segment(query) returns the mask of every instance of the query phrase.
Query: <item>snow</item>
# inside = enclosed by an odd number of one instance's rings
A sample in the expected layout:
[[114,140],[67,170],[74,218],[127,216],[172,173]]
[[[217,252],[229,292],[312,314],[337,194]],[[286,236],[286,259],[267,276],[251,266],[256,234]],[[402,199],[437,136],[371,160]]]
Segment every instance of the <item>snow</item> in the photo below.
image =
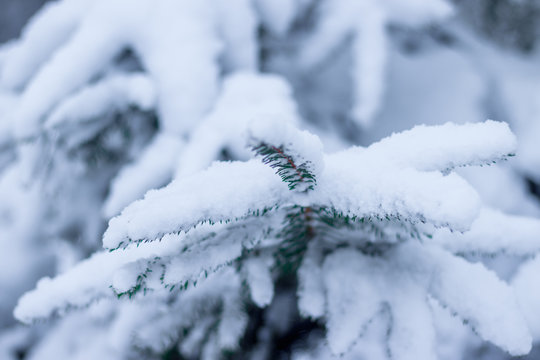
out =
[[[385,74],[386,69],[387,45],[385,21],[385,15],[377,6],[360,11],[369,15],[363,15],[362,25],[358,25],[358,29],[352,46],[354,71],[352,75],[355,86],[355,90],[353,96],[355,100],[355,104],[352,110],[352,116],[359,124],[365,128],[369,126],[373,120],[381,105],[381,100],[384,94]],[[368,53],[370,56],[363,56]]]
[[537,140],[540,133],[540,127],[537,122],[540,117],[540,100],[538,83],[540,79],[537,67],[522,64],[515,60],[506,66],[517,69],[506,74],[500,73],[500,90],[502,93],[510,121],[512,121],[513,129],[519,138],[518,156],[517,161],[523,169],[537,178],[540,178],[540,173],[538,170],[540,163],[540,158],[536,150],[537,146]]
[[[389,304],[391,319],[389,338],[390,351],[397,359],[437,359],[433,345],[434,333],[428,301],[428,295],[432,296],[473,327],[483,339],[491,341],[514,355],[527,354],[530,350],[532,341],[527,326],[511,289],[481,264],[472,264],[439,249],[417,244],[400,245],[383,257],[366,256],[350,249],[337,250],[325,260],[324,267],[329,316],[328,333],[329,344],[334,353],[345,352],[363,332],[366,325],[376,317],[383,303]],[[343,287],[341,283],[346,283],[351,286]],[[415,334],[411,342],[411,334]]]
[[274,293],[274,287],[271,272],[271,267],[273,264],[272,258],[251,258],[244,262],[247,282],[248,286],[249,286],[251,298],[257,306],[262,307],[269,305],[272,300]]
[[[122,269],[122,267],[140,259],[153,259],[157,257],[167,255],[178,250],[181,243],[176,236],[164,237],[161,242],[156,242],[143,247],[133,246],[123,251],[97,253],[83,261],[67,272],[60,275],[53,279],[46,277],[40,280],[35,289],[21,297],[14,313],[16,318],[27,323],[34,319],[49,317],[59,311],[61,313],[71,307],[81,307],[101,298],[112,295],[109,285],[113,280],[121,289],[129,287],[132,272]],[[137,265],[128,265],[132,267]]]
[[[489,121],[479,124],[423,126],[384,139],[367,148],[356,147],[331,155],[324,155],[319,138],[307,132],[298,130],[289,122],[268,119],[250,124],[249,139],[284,147],[296,161],[311,162],[318,181],[316,187],[309,193],[291,192],[270,167],[255,159],[244,162],[216,162],[206,170],[176,180],[162,189],[149,191],[142,200],[135,201],[110,222],[103,239],[104,246],[115,251],[96,254],[55,279],[43,278],[35,289],[21,298],[15,312],[18,319],[25,322],[63,312],[72,307],[80,307],[102,298],[131,291],[140,287],[158,295],[179,285],[188,294],[197,294],[229,271],[234,277],[244,276],[254,303],[262,307],[271,303],[273,298],[272,254],[281,240],[277,231],[284,216],[295,205],[325,208],[340,214],[370,219],[374,227],[390,215],[396,223],[410,223],[412,227],[387,226],[379,239],[371,239],[362,226],[336,231],[333,236],[352,236],[346,247],[332,250],[335,238],[311,240],[299,271],[298,305],[302,315],[326,319],[328,345],[333,354],[346,354],[374,323],[387,320],[389,353],[396,359],[436,359],[435,336],[430,300],[434,299],[468,324],[482,337],[514,355],[526,354],[530,350],[532,339],[511,288],[480,263],[474,264],[452,254],[477,245],[480,252],[503,251],[510,247],[506,239],[508,234],[526,227],[519,238],[523,245],[512,244],[512,252],[527,253],[537,250],[537,221],[483,210],[478,195],[458,174],[448,172],[457,166],[490,163],[512,152],[516,142],[506,124]],[[235,349],[248,323],[236,285],[230,285],[234,289],[219,294],[222,307],[221,321],[202,353],[210,356],[220,349]],[[359,246],[359,236],[373,242],[383,242],[390,245],[377,256],[362,254],[351,246]],[[433,239],[415,239],[408,231],[435,230]],[[241,264],[241,274],[235,274],[232,264]],[[404,232],[402,240],[392,239]]]
[[224,296],[223,301],[223,309],[222,314],[217,331],[217,340],[219,348],[222,349],[232,350],[237,348],[246,328],[248,321],[247,315],[243,310],[243,304],[239,295],[234,293],[234,295]]
[[[334,354],[341,354],[347,351],[381,309],[381,295],[378,291],[377,284],[369,275],[372,271],[367,271],[367,264],[364,264],[363,259],[357,252],[348,249],[336,252],[326,258],[323,267],[323,279],[327,297],[328,326],[327,337],[330,347]],[[352,285],[343,287],[343,282]]]
[[9,120],[9,113],[16,105],[17,99],[15,95],[11,93],[0,89],[0,114],[1,118],[0,123],[0,146],[5,146],[12,138],[12,130],[13,124]]
[[209,319],[205,321],[200,320],[183,340],[179,347],[180,352],[187,357],[197,357],[197,350],[201,345],[203,343],[209,328],[211,325],[211,320]]
[[[51,35],[73,29],[70,36],[54,37],[37,60],[45,65],[37,69],[22,94],[21,101],[14,114],[17,136],[24,138],[36,134],[43,117],[68,95],[86,85],[103,71],[124,48],[132,48],[140,57],[141,61],[155,83],[158,96],[157,107],[163,129],[182,136],[209,108],[217,91],[217,58],[222,45],[214,29],[214,13],[205,1],[197,2],[165,0],[155,2],[144,0],[134,6],[129,0],[99,1],[80,7],[68,0],[64,0],[56,5],[55,11],[45,11],[37,16],[35,28],[28,29],[28,34],[17,47],[18,52],[26,56],[29,51],[33,51],[38,29]],[[22,69],[9,71],[18,74],[21,80],[12,79],[15,86],[31,76],[30,64],[16,62],[16,51],[13,62],[7,61],[5,68],[10,69],[9,64]],[[58,29],[56,19],[59,15],[67,24]],[[198,42],[188,41],[192,36],[198,36]],[[191,94],[179,98],[177,94]],[[129,12],[124,11],[126,6],[130,8]],[[50,50],[56,50],[53,56]]]
[[[223,46],[216,32],[215,15],[210,1],[169,0],[145,1],[138,13],[131,30],[134,34],[133,47],[139,52],[143,63],[158,85],[158,111],[164,131],[170,131],[176,134],[183,135],[191,129],[209,109],[217,93],[219,70],[217,64],[219,54]],[[128,0],[121,0],[129,3],[128,7],[132,7],[132,2]],[[140,24],[148,24],[146,29]],[[192,41],[193,37],[199,40]]]
[[177,255],[166,265],[163,283],[171,285],[178,284],[182,285],[188,283],[196,283],[200,278],[204,278],[210,275],[225,265],[232,262],[241,256],[242,252],[242,243],[227,235],[218,237],[218,241],[208,241],[202,244],[202,248],[188,249]]
[[381,2],[383,7],[385,8],[389,18],[392,21],[403,23],[409,26],[417,26],[428,23],[447,18],[454,14],[454,9],[452,4],[446,0],[431,0],[427,1],[423,0],[386,0]]
[[[510,162],[500,162],[491,166],[477,167],[464,167],[456,170],[457,173],[465,179],[475,188],[482,199],[485,206],[500,210],[510,215],[516,215],[534,217],[540,216],[540,203],[535,199],[530,197],[528,186],[519,173],[515,168],[516,161],[513,158]],[[519,159],[519,149],[516,156]],[[500,190],[505,188],[505,192]]]
[[193,131],[186,146],[180,156],[175,177],[180,178],[204,169],[210,165],[213,160],[219,157],[221,151],[225,149],[233,156],[240,159],[249,159],[250,153],[245,141],[245,137],[251,123],[256,120],[261,121],[272,121],[279,118],[284,122],[295,124],[300,122],[295,103],[292,98],[292,90],[286,81],[279,76],[253,73],[244,71],[231,74],[224,79],[220,93],[211,112],[205,116]]
[[[538,181],[538,53],[516,54],[463,31],[461,21],[444,24],[454,7],[481,9],[485,6],[438,0],[157,0],[59,0],[45,4],[18,38],[0,47],[0,264],[7,270],[0,273],[0,358],[20,348],[28,359],[104,359],[157,358],[177,349],[184,358],[216,359],[246,348],[242,338],[250,330],[248,358],[276,357],[275,341],[294,333],[284,355],[296,359],[441,359],[506,357],[485,340],[513,355],[525,354],[540,337],[537,282],[540,229],[540,205],[531,194]],[[305,167],[317,179],[304,191],[290,191],[273,169],[257,160],[248,149],[262,142],[285,153],[281,160]],[[305,238],[307,249],[300,244],[295,283],[284,272],[279,254],[292,240],[291,233]],[[18,320],[29,323],[54,317],[54,321],[31,327],[16,326],[12,313],[17,297],[44,276],[35,289],[22,296],[15,311]],[[319,328],[299,334],[299,316],[309,318]],[[81,260],[102,245],[109,250]],[[283,276],[298,288],[296,292],[281,283]],[[490,164],[517,156],[502,167]]]
[[[433,171],[419,171],[413,168],[446,170],[458,165],[480,164],[497,160],[513,150],[515,141],[505,124],[492,122],[457,126],[449,124],[438,127],[418,127],[410,132],[388,138],[366,149],[355,148],[326,157],[324,170],[318,157],[322,154],[319,141],[308,133],[297,131],[286,123],[258,121],[251,128],[251,136],[270,143],[284,144],[294,143],[293,154],[297,153],[316,166],[313,170],[316,174],[322,171],[313,195],[299,202],[305,201],[332,207],[339,212],[360,218],[374,216],[401,216],[413,222],[426,221],[436,226],[445,226],[462,231],[467,230],[480,212],[480,200],[475,191],[461,178],[455,174],[444,175]],[[290,196],[276,176],[270,176],[266,167],[253,161],[245,163],[216,164],[206,172],[177,180],[162,190],[149,192],[144,199],[130,206],[118,217],[112,219],[104,237],[104,247],[115,248],[126,242],[157,238],[161,234],[188,229],[195,224],[209,220],[214,222],[232,220],[246,215],[251,211],[278,206],[290,201]],[[430,143],[432,138],[447,132],[460,142],[440,143],[447,153],[431,151],[436,145]],[[465,129],[471,130],[472,136],[461,136]],[[212,185],[213,178],[221,179],[219,186]],[[486,138],[493,139],[493,145],[482,140]],[[407,155],[405,149],[416,156]]]
[[147,261],[139,261],[141,260],[131,262],[123,266],[114,272],[112,279],[111,285],[115,292],[119,294],[128,292],[134,288],[137,284],[139,274],[145,273],[147,266]]
[[457,234],[451,233],[446,229],[439,229],[434,235],[434,240],[449,250],[455,253],[467,253],[498,254],[502,253],[525,256],[532,253],[537,253],[540,249],[540,219],[522,216],[512,216],[493,209],[483,208],[478,217],[473,223],[469,231]]
[[43,127],[50,129],[67,125],[74,125],[78,122],[90,121],[102,115],[116,111],[126,110],[130,106],[134,106],[146,111],[150,110],[155,106],[156,100],[156,94],[154,85],[151,79],[147,76],[143,74],[132,73],[130,74],[114,75],[88,86],[68,97],[56,108],[52,112],[45,122]]
[[48,2],[29,22],[24,29],[21,39],[16,40],[7,54],[0,70],[1,83],[11,89],[19,89],[24,87],[36,73],[42,64],[48,60],[56,49],[69,39],[70,34],[76,29],[78,24],[91,6],[91,2],[83,0]]
[[410,130],[392,135],[369,147],[374,154],[385,157],[394,162],[399,166],[405,165],[413,167],[419,170],[430,171],[437,170],[446,171],[460,166],[488,164],[514,154],[517,146],[517,140],[506,123],[489,120],[484,122],[458,125],[450,123],[438,126],[431,126],[419,125]]
[[4,332],[0,336],[0,358],[7,360],[16,360],[16,355],[17,349],[23,346],[31,340],[32,334],[31,330],[20,325],[16,325]]
[[118,302],[114,300],[105,300],[92,304],[83,312],[74,312],[66,315],[60,323],[48,332],[49,336],[36,339],[38,341],[28,354],[28,358],[33,360],[53,358],[59,356],[66,358],[81,360],[88,360],[97,358],[111,360],[121,358],[127,358],[139,355],[133,346],[135,341],[142,347],[150,349],[150,343],[156,349],[162,343],[167,343],[166,338],[172,334],[161,332],[162,328],[154,327],[156,338],[162,337],[159,341],[155,338],[149,339],[140,337],[141,332],[148,329],[149,324],[157,325],[156,318],[161,312],[147,305],[156,304],[150,301],[145,303],[125,302]]
[[433,270],[433,278],[430,285],[430,291],[434,298],[466,320],[479,335],[484,339],[492,342],[515,356],[526,354],[531,350],[532,340],[527,325],[511,288],[492,272],[479,263],[473,264],[469,263],[463,259],[432,249],[427,255],[435,262]]
[[217,1],[212,4],[217,8],[217,22],[218,32],[222,37],[224,43],[223,56],[224,67],[226,72],[242,71],[256,71],[259,65],[258,57],[257,28],[258,23],[252,0],[232,0],[225,2]]
[[165,185],[172,179],[175,166],[184,143],[177,137],[161,133],[156,135],[137,160],[122,169],[112,181],[110,192],[105,202],[103,209],[103,213],[106,218],[110,218],[118,214],[121,210],[132,202],[143,197],[148,190],[158,188]]
[[254,121],[250,124],[249,131],[250,143],[254,148],[260,144],[268,144],[277,148],[282,148],[285,155],[290,156],[292,160],[297,166],[306,163],[308,171],[317,177],[324,170],[323,151],[323,145],[318,137],[306,131],[300,131],[290,122],[280,118],[275,118],[264,121]]
[[[330,156],[324,161],[327,165],[311,201],[320,204],[329,204],[339,211],[359,217],[377,215],[401,215],[414,220],[427,220],[438,226],[448,225],[455,229],[466,230],[479,212],[479,200],[474,190],[455,174],[445,175],[433,172],[421,172],[408,168],[401,169],[391,166],[392,158],[384,148],[384,141],[367,149],[357,148]],[[112,219],[104,238],[104,247],[115,248],[124,242],[158,238],[160,234],[184,230],[203,221],[210,220],[214,222],[235,219],[257,209],[270,208],[285,202],[289,196],[275,176],[269,176],[268,168],[256,162],[252,161],[247,163],[216,164],[206,172],[175,181],[162,190],[149,192],[144,199],[126,208],[120,216]],[[294,145],[293,153],[304,154],[309,161],[321,153],[319,141],[308,133],[291,130],[290,125],[282,122],[281,128],[269,122],[257,122],[251,129],[251,137],[267,133],[269,126],[275,131],[261,139],[273,144],[280,136],[287,145],[293,138],[301,140]],[[429,169],[438,159],[439,168],[446,169],[452,164],[483,162],[495,159],[508,151],[505,146],[514,142],[500,142],[503,151],[495,151],[496,147],[488,147],[476,157],[464,157],[456,146],[449,148],[449,158],[433,156],[433,160],[427,157]],[[391,147],[395,143],[407,146],[410,142],[399,142],[400,136],[388,139]],[[480,125],[474,125],[474,129],[483,128],[490,130],[495,123],[488,122]],[[223,179],[217,187],[206,183],[214,178]],[[429,140],[432,132],[425,133],[424,128],[419,128],[418,132]],[[315,173],[321,171],[321,161],[314,160]],[[359,167],[349,167],[350,163],[357,163]],[[398,164],[412,159],[405,157]],[[411,137],[420,143],[421,137]],[[411,152],[420,151],[411,146]],[[471,150],[466,141],[463,146]],[[439,130],[451,127],[447,124]],[[258,181],[253,180],[255,176],[260,177]],[[479,137],[473,137],[479,144]],[[177,199],[183,199],[180,206]],[[478,145],[471,149],[477,151]],[[211,208],[213,216],[209,217]]]
[[385,92],[386,60],[388,56],[386,27],[388,23],[395,23],[413,26],[419,26],[429,22],[447,17],[453,14],[451,5],[443,0],[423,1],[415,0],[405,1],[387,0],[383,1],[371,0],[365,1],[344,0],[324,1],[321,6],[319,23],[313,33],[309,37],[300,54],[300,64],[304,67],[312,69],[328,57],[343,42],[352,34],[352,62],[351,75],[353,79],[353,101],[352,118],[363,128],[370,126],[381,107],[383,97]]
[[[412,222],[426,221],[436,226],[445,226],[462,231],[467,230],[480,210],[480,202],[477,194],[464,180],[455,174],[445,176],[435,172],[421,172],[407,168],[403,169],[386,167],[387,159],[382,157],[373,164],[368,150],[353,149],[350,151],[329,156],[325,161],[327,171],[319,178],[317,188],[311,200],[318,204],[326,204],[349,216],[366,217],[401,217]],[[357,164],[354,168],[351,164]]]
[[540,257],[537,255],[536,257],[526,262],[520,269],[512,281],[512,286],[515,291],[519,304],[522,310],[534,340],[536,342],[540,340],[540,313],[538,305],[540,298],[540,287],[537,286],[538,280],[538,276],[540,269]]
[[[104,235],[103,241],[104,247],[112,249],[130,241],[135,241],[147,239],[154,240],[162,234],[180,231],[186,231],[195,225],[207,221],[217,222],[231,220],[245,216],[254,211],[274,207],[288,190],[285,184],[281,182],[279,178],[273,174],[273,170],[256,160],[246,162],[216,163],[207,170],[185,178],[176,180],[163,189],[149,191],[143,199],[135,202],[123,210],[120,215],[110,220],[108,228]],[[219,184],[214,183],[219,178]]]
[[[0,262],[6,271],[0,272],[0,285],[2,292],[0,299],[0,326],[3,327],[11,323],[13,318],[11,312],[21,294],[30,289],[37,280],[45,274],[51,274],[53,270],[53,250],[47,247],[42,243],[35,243],[36,236],[35,229],[43,226],[39,216],[43,213],[43,206],[39,199],[40,188],[34,187],[26,188],[20,184],[20,168],[16,166],[9,166],[0,177],[0,230]],[[24,203],[25,206],[16,206]],[[17,274],[14,281],[14,274]],[[33,266],[28,266],[29,262]]]
[[262,24],[266,26],[273,34],[282,37],[286,35],[291,25],[294,20],[301,5],[302,5],[301,0],[253,0],[254,7],[258,9],[258,14],[261,19]]
[[419,44],[419,50],[411,52],[402,51],[404,44],[393,42],[388,44],[388,54],[385,91],[381,108],[362,141],[368,144],[388,136],[393,132],[401,132],[420,124],[431,125],[438,125],[450,122],[459,124],[472,123],[484,120],[487,116],[484,110],[485,95],[489,88],[466,54],[453,47],[432,46]]
[[298,272],[298,280],[299,284],[297,293],[298,297],[298,306],[300,313],[304,316],[314,318],[319,318],[323,316],[325,312],[325,291],[321,272],[322,250],[316,240],[309,243],[308,248]]
[[390,301],[390,305],[392,316],[392,324],[389,329],[390,336],[389,343],[389,348],[391,356],[396,359],[410,360],[421,359],[438,359],[435,347],[435,330],[430,307],[426,306],[426,296],[422,288],[414,284],[409,284],[403,286],[399,286],[395,293]]

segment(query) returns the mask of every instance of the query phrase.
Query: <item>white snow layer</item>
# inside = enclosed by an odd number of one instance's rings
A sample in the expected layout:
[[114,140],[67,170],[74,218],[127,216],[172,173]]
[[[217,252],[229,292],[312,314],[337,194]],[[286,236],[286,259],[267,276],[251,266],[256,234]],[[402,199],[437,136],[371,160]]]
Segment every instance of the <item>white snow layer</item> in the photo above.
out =
[[[515,141],[506,124],[489,122],[461,125],[447,124],[437,127],[418,127],[402,134],[396,134],[367,148],[355,148],[325,157],[314,191],[302,194],[291,192],[271,168],[257,161],[216,163],[207,170],[173,182],[165,188],[148,192],[143,200],[136,201],[111,221],[103,239],[105,247],[126,249],[95,255],[56,279],[42,279],[36,289],[22,297],[15,311],[16,318],[28,322],[112,294],[111,288],[119,293],[133,290],[145,269],[163,269],[162,277],[154,270],[145,281],[149,289],[179,284],[184,286],[216,273],[242,255],[243,249],[256,247],[282,219],[277,208],[295,204],[325,206],[346,214],[361,217],[395,215],[406,221],[417,221],[467,232],[455,236],[458,242],[492,235],[495,245],[479,245],[482,251],[508,246],[495,231],[482,222],[502,219],[500,213],[481,211],[478,197],[472,188],[456,174],[443,175],[439,170],[447,171],[457,165],[480,164],[498,159],[513,151]],[[348,249],[340,249],[323,259],[322,248],[315,242],[311,243],[299,271],[299,306],[302,314],[315,318],[326,317],[329,346],[335,354],[345,353],[365,333],[372,322],[390,314],[388,348],[395,359],[435,359],[433,324],[428,299],[433,298],[472,326],[480,336],[514,355],[525,354],[531,349],[531,339],[527,326],[511,289],[481,264],[472,264],[444,249],[451,241],[442,242],[436,233],[433,241],[425,239],[423,243],[412,240],[397,244],[381,256],[370,256]],[[244,263],[244,273],[253,301],[261,307],[272,301],[273,290],[269,259],[254,257]],[[253,132],[271,142],[296,144],[294,138],[300,139],[300,153],[307,157],[322,157],[321,145],[309,135],[285,125],[275,134],[268,134],[270,121],[255,126]],[[224,307],[232,307],[224,313],[223,323],[231,322],[231,334],[220,326],[215,341],[216,348],[233,347],[245,326],[238,300],[224,299]],[[503,217],[508,224],[496,228],[503,232],[514,231],[516,224],[536,229],[539,224],[516,217]],[[266,209],[273,209],[260,222],[248,223],[249,219],[237,220]],[[443,134],[454,140],[439,143],[446,152],[437,152],[431,140]],[[536,248],[536,239],[523,237],[524,249]]]
[[323,257],[322,250],[318,248],[316,241],[312,241],[309,245],[301,265],[298,271],[298,306],[300,313],[304,316],[315,318],[319,318],[324,315],[325,307],[325,291],[321,273],[322,272],[321,265]]
[[429,171],[436,170],[446,171],[461,166],[490,164],[509,155],[513,155],[517,146],[517,142],[507,123],[489,120],[484,122],[458,125],[451,123],[447,123],[441,126],[431,126],[419,125],[410,130],[392,135],[369,147],[372,151],[386,157],[400,166],[404,165],[411,166],[419,170]]
[[178,137],[160,133],[151,142],[136,161],[122,169],[120,173],[113,179],[110,191],[103,208],[103,213],[106,218],[110,218],[116,215],[126,206],[140,198],[150,189],[158,188],[167,184],[172,178],[175,166],[181,150],[183,146],[183,142]]
[[120,215],[110,220],[108,228],[104,235],[103,242],[105,248],[115,248],[130,241],[135,241],[149,239],[153,240],[159,235],[183,230],[187,231],[196,224],[207,221],[218,222],[242,217],[254,211],[273,207],[280,202],[281,197],[287,190],[286,185],[274,174],[272,169],[255,160],[246,162],[216,163],[205,171],[174,181],[163,189],[149,191],[143,199],[135,202],[123,210]]
[[292,90],[286,81],[279,76],[271,75],[264,75],[248,72],[236,72],[225,78],[223,82],[221,91],[211,112],[202,119],[200,123],[194,130],[179,159],[175,178],[179,178],[202,170],[211,164],[214,159],[218,158],[221,151],[225,149],[238,158],[249,158],[250,152],[245,143],[245,137],[250,123],[256,119],[260,121],[278,119],[296,125],[300,122],[295,103],[292,96]]
[[322,5],[319,24],[313,34],[309,38],[300,56],[300,63],[307,68],[312,68],[330,55],[348,36],[352,35],[352,43],[353,65],[351,71],[351,75],[353,79],[353,101],[352,118],[362,126],[369,126],[380,107],[384,93],[387,51],[387,42],[386,27],[388,23],[400,23],[412,26],[416,26],[447,17],[453,13],[453,9],[449,3],[443,0],[432,0],[428,1],[416,0],[401,1],[397,0],[370,0],[366,1],[346,0],[326,0]]
[[167,236],[160,242],[155,242],[144,247],[133,246],[123,251],[97,253],[68,271],[52,279],[45,277],[38,282],[36,289],[25,294],[20,300],[14,312],[16,318],[24,322],[30,322],[34,319],[51,317],[56,311],[62,312],[68,308],[84,306],[96,300],[113,294],[109,286],[114,281],[121,288],[128,287],[129,279],[133,274],[132,272],[119,271],[126,265],[133,267],[136,261],[142,259],[152,259],[178,251],[181,244],[175,236]]
[[88,86],[63,100],[57,108],[48,117],[44,124],[45,128],[52,128],[67,124],[91,120],[108,113],[125,110],[130,106],[135,106],[143,110],[149,110],[154,107],[157,99],[154,85],[151,79],[147,76],[143,74],[132,73],[130,74],[114,75],[96,83]]
[[389,349],[394,359],[436,359],[433,343],[434,333],[427,296],[432,296],[472,326],[481,337],[496,344],[514,355],[525,354],[530,351],[532,340],[511,288],[480,264],[473,264],[434,247],[416,244],[405,244],[397,247],[383,257],[367,256],[349,249],[336,251],[326,259],[323,268],[327,294],[328,328],[328,341],[333,352],[339,354],[348,350],[371,322],[388,303],[391,314]]
[[91,6],[91,2],[86,0],[73,0],[69,1],[47,2],[28,23],[23,30],[21,39],[15,42],[7,54],[0,69],[0,77],[2,84],[11,89],[19,89],[24,87],[31,78],[38,70],[41,64],[46,62],[57,48],[67,41],[71,33],[76,29],[78,24]]
[[540,308],[538,305],[540,302],[540,288],[538,285],[538,275],[540,272],[540,256],[537,255],[536,257],[530,260],[521,266],[515,277],[512,281],[512,285],[515,291],[518,301],[527,321],[530,330],[536,343],[540,340]]
[[[436,127],[418,127],[410,131],[390,137],[365,149],[358,147],[332,155],[326,156],[315,190],[307,197],[297,198],[298,203],[305,201],[320,205],[331,206],[339,212],[360,217],[379,216],[401,216],[412,221],[427,221],[437,226],[448,226],[452,229],[463,231],[468,229],[480,212],[480,201],[475,191],[461,178],[453,173],[445,176],[439,172],[422,170],[446,170],[458,165],[486,163],[501,158],[514,150],[515,142],[513,135],[505,124],[488,121],[484,123],[460,125],[448,124]],[[121,215],[111,220],[103,240],[105,248],[115,248],[130,241],[153,240],[161,234],[188,229],[197,223],[209,220],[216,222],[230,220],[247,215],[249,212],[291,203],[291,194],[271,169],[255,161],[244,163],[216,164],[206,172],[175,181],[162,190],[149,192],[144,199],[127,207]],[[319,142],[313,142],[310,136],[284,125],[277,133],[289,142],[295,136],[300,138],[301,147],[297,151],[313,158],[320,154]],[[259,133],[256,129],[270,131],[271,122],[258,122],[253,132],[259,136],[264,136],[269,141],[278,141],[277,136]],[[435,140],[440,140],[445,152],[436,151]],[[466,129],[471,130],[472,136],[466,136]],[[444,134],[448,136],[447,142],[442,140]],[[319,170],[321,165],[314,161]],[[219,179],[217,186],[214,179]]]
[[[100,75],[120,52],[129,47],[136,53],[155,84],[158,96],[157,107],[163,129],[179,134],[185,133],[208,110],[217,90],[218,60],[221,43],[216,26],[215,13],[209,1],[142,0],[135,4],[128,0],[98,1],[64,0],[37,15],[20,42],[6,58],[4,64],[4,71],[14,75],[6,80],[16,88],[29,79],[14,115],[17,135],[22,138],[36,134],[43,117],[68,95],[85,86],[94,78]],[[41,34],[47,34],[42,51],[33,60],[17,61],[28,56],[28,52],[34,52],[36,42],[41,41]],[[199,41],[190,41],[195,35]]]
[[483,208],[478,217],[473,223],[469,231],[462,233],[452,233],[447,229],[438,229],[433,238],[434,241],[439,242],[446,248],[455,253],[470,253],[495,254],[502,253],[525,256],[532,253],[537,253],[540,249],[540,220],[538,219],[529,217],[508,215],[492,209]]
[[303,163],[307,163],[309,172],[317,176],[321,174],[324,168],[323,151],[323,146],[319,138],[307,131],[300,131],[291,122],[281,118],[273,118],[266,121],[256,121],[252,122],[249,129],[250,143],[253,147],[261,143],[265,143],[276,148],[282,148],[285,155],[290,156],[292,160],[297,166]]
[[244,262],[246,277],[250,290],[251,297],[254,303],[260,307],[268,306],[272,300],[274,293],[273,279],[271,274],[272,258],[252,258]]
[[225,2],[221,1],[214,1],[212,5],[217,9],[218,32],[222,37],[224,43],[224,47],[222,55],[225,69],[227,71],[238,71],[242,70],[255,71],[258,67],[257,20],[255,12],[252,4],[253,0],[230,0]]

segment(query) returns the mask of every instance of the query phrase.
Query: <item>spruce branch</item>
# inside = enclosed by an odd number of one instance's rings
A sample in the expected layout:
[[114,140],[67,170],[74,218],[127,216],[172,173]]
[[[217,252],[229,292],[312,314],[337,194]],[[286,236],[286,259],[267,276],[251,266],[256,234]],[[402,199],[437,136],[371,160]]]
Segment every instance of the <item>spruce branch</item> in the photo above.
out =
[[255,121],[250,125],[248,144],[257,156],[262,156],[262,162],[276,170],[282,181],[288,184],[289,190],[304,193],[314,190],[317,182],[316,178],[324,167],[323,152],[323,146],[318,137],[306,131],[301,131],[289,122],[279,119],[268,119]]
[[310,190],[313,190],[316,184],[316,177],[310,170],[312,166],[310,161],[306,160],[298,164],[292,156],[288,154],[288,150],[283,146],[277,147],[264,142],[261,142],[257,145],[252,146],[252,149],[257,155],[262,156],[262,162],[276,169],[276,173],[281,177],[282,181],[288,183],[289,190],[296,190],[300,192],[306,192]]

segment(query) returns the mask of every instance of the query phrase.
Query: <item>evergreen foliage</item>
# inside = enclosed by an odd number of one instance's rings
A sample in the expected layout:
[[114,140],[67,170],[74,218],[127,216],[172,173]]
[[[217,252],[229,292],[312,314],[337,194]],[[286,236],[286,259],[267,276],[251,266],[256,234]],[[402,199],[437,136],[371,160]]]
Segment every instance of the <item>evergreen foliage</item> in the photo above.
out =
[[[420,127],[384,140],[367,149],[354,149],[324,157],[324,166],[308,156],[321,150],[318,139],[289,125],[267,121],[265,125],[280,130],[283,141],[275,143],[265,138],[254,138],[261,131],[256,123],[250,141],[262,161],[217,164],[188,180],[175,182],[127,208],[109,224],[104,241],[113,251],[98,254],[51,282],[41,282],[36,290],[24,296],[16,309],[16,316],[25,321],[50,315],[68,306],[84,306],[90,299],[108,296],[103,286],[110,286],[118,298],[127,297],[146,306],[145,296],[159,301],[172,312],[178,306],[198,309],[198,317],[178,326],[187,337],[176,335],[181,345],[204,323],[200,317],[209,317],[214,325],[204,328],[206,337],[183,355],[223,352],[242,352],[253,350],[241,347],[250,315],[243,305],[272,309],[277,288],[284,286],[297,297],[299,313],[316,320],[324,326],[329,347],[334,354],[347,353],[372,322],[386,322],[389,330],[386,346],[393,359],[436,358],[430,298],[448,308],[472,326],[479,335],[513,354],[523,354],[530,350],[531,338],[510,288],[480,264],[472,264],[446,250],[436,242],[438,229],[466,230],[477,217],[479,201],[470,187],[455,174],[444,175],[432,171],[415,174],[410,164],[418,169],[437,165],[441,171],[448,172],[448,162],[458,166],[490,162],[512,152],[515,141],[505,124],[490,122],[459,127],[451,124],[432,129]],[[414,141],[426,135],[424,143],[437,140],[437,136],[452,136],[453,151],[420,160],[401,153],[402,159],[392,166],[384,157],[387,152],[384,145]],[[423,193],[429,188],[440,195],[438,199],[432,194],[423,200],[407,198],[413,189],[404,192],[370,181],[373,174],[363,174],[376,156],[381,156],[371,170],[386,178],[400,174],[411,177],[422,176]],[[179,194],[206,192],[213,188],[220,188],[212,200],[221,203],[221,211],[210,204],[191,202]],[[381,200],[364,206],[356,204],[357,198],[369,201],[345,186],[352,181]],[[80,281],[106,264],[109,269],[100,281]],[[266,319],[257,325],[259,333],[276,331]],[[221,172],[230,175],[244,171],[241,183],[217,175]],[[177,218],[176,213],[182,206],[193,220]],[[501,316],[512,331],[495,328]],[[200,303],[199,292],[213,299],[210,304]],[[162,207],[169,219],[152,212],[157,206]],[[493,144],[483,143],[483,133],[491,134]],[[274,178],[265,184],[258,184],[258,176]],[[349,169],[352,159],[361,165],[357,171]],[[481,283],[489,292],[473,291]],[[228,200],[235,197],[244,199],[235,205]],[[415,187],[405,177],[399,182]],[[303,181],[311,186],[298,191]],[[57,291],[66,292],[70,295],[58,297]],[[540,246],[540,242],[534,241],[534,250]],[[470,211],[464,218],[463,211],[468,207]],[[308,169],[319,171],[318,177]],[[42,304],[37,312],[36,300]]]

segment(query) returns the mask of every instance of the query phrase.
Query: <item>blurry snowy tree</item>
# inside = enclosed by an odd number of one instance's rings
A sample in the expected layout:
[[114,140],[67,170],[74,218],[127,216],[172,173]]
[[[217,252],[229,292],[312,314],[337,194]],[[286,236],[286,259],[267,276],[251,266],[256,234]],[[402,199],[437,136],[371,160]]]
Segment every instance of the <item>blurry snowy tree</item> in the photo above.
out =
[[[347,359],[500,359],[526,354],[540,337],[539,260],[533,258],[540,248],[540,208],[537,202],[540,180],[540,78],[538,46],[540,4],[533,0],[462,1],[426,0],[64,0],[48,2],[28,23],[19,38],[0,46],[0,329],[1,359],[173,359],[264,358],[325,359],[340,355]],[[33,326],[20,326],[11,315],[18,298],[43,276],[36,288],[21,298],[14,315]],[[485,166],[515,153],[516,157],[502,166]],[[504,123],[483,120],[490,117],[508,122],[517,139]],[[212,164],[216,160],[241,160]]]

